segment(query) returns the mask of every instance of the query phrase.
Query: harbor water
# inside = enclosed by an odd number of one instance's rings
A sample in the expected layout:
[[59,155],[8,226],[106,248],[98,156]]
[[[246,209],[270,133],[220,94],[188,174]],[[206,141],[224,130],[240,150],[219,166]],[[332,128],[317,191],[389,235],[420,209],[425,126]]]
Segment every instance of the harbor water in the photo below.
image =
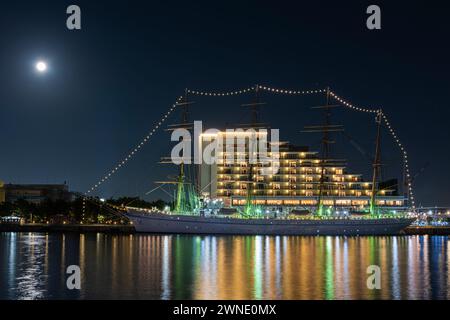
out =
[[[67,233],[3,232],[0,236],[0,299],[450,299],[450,275],[449,271],[450,253],[449,238],[445,236],[340,237],[256,236],[204,236],[125,234],[119,235],[96,233]],[[67,268],[71,265],[80,266],[80,290],[67,288]],[[378,266],[380,273],[379,289],[369,289],[367,281],[371,275],[368,271],[369,266]]]

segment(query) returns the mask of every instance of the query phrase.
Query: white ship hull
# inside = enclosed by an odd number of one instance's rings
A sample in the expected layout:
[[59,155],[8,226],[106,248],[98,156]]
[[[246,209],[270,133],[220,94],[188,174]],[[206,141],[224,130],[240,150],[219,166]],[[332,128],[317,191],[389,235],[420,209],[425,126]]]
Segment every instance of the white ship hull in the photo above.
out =
[[411,224],[415,219],[411,218],[405,218],[359,219],[355,218],[347,219],[325,219],[321,220],[309,219],[245,219],[225,217],[209,217],[182,215],[171,215],[163,213],[150,213],[136,209],[129,209],[125,215],[132,221],[137,232],[152,233],[197,234],[263,235],[393,235],[398,234],[405,228]]

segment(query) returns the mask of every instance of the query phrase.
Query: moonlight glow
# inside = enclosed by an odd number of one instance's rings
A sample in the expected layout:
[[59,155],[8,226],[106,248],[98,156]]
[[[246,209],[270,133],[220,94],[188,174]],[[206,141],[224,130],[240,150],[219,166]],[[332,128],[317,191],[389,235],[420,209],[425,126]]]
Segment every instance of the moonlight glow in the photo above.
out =
[[38,61],[35,66],[37,71],[42,73],[46,71],[47,69],[47,65],[46,63],[42,61]]

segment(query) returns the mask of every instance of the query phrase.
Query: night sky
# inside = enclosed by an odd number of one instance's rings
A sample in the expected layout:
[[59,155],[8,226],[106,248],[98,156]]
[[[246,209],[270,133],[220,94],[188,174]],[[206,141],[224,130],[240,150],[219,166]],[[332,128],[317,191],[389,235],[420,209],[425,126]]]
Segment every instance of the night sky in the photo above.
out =
[[[403,1],[392,3],[357,1],[352,2],[320,1],[160,1],[2,1],[0,8],[0,180],[13,183],[69,183],[71,190],[84,192],[110,169],[140,141],[186,88],[225,91],[257,84],[290,89],[321,89],[327,86],[356,105],[383,108],[409,153],[412,175],[430,163],[414,182],[417,204],[450,206],[449,127],[450,109],[448,105],[450,57],[448,10],[442,3]],[[157,163],[159,157],[170,154],[170,140],[167,132],[159,131],[133,160],[94,194],[101,196],[142,195],[155,186],[153,181],[165,179],[170,170]],[[308,108],[324,102],[323,96],[303,97],[282,97],[263,94],[262,99],[268,104],[262,109],[261,118],[280,130],[281,137],[294,143],[318,146],[319,137],[299,133],[303,126],[320,122],[321,116]],[[245,120],[246,115],[239,104],[251,102],[251,94],[242,97],[210,99],[193,97],[191,120],[203,120],[207,127],[222,127]],[[337,109],[334,120],[345,125],[348,132],[365,151],[372,152],[374,132],[373,116]],[[343,139],[337,138],[335,153],[347,157],[351,171],[364,173],[370,179],[370,163]],[[398,176],[400,171],[400,152],[384,132],[382,154],[386,164],[385,177]],[[71,31],[66,28],[66,7],[71,4],[80,5],[82,14],[82,31]],[[367,5],[380,4],[382,15],[382,30],[371,31],[366,28]],[[33,66],[39,58],[48,61],[49,71],[38,75]],[[179,114],[171,117],[167,123],[178,123]],[[164,193],[154,193],[148,199],[164,197]]]

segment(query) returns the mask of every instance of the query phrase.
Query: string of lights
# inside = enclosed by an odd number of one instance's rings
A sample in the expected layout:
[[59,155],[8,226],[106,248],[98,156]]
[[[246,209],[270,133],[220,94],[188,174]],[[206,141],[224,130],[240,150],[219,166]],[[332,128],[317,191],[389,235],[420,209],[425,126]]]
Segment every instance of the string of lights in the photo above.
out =
[[186,92],[192,94],[202,96],[222,96],[220,97],[226,96],[230,96],[244,94],[255,90],[255,87],[250,87],[248,88],[225,92],[214,92],[202,91],[186,89]]
[[412,186],[412,182],[409,168],[408,157],[407,151],[405,149],[398,136],[392,127],[386,115],[382,112],[381,114],[389,132],[400,149],[403,157],[404,168],[406,177],[406,180],[408,191],[409,200],[411,201],[411,207],[413,211],[414,212],[416,208],[415,205],[415,201],[414,194]]
[[378,109],[374,109],[358,107],[347,101],[342,98],[336,94],[332,91],[329,91],[331,97],[332,97],[346,107],[356,111],[364,112],[369,113],[378,113]]
[[346,107],[350,108],[350,109],[362,112],[371,113],[376,113],[380,112],[383,119],[387,127],[389,132],[400,149],[403,160],[404,169],[405,169],[406,180],[408,191],[408,197],[411,203],[411,207],[414,213],[415,209],[415,202],[414,195],[410,173],[407,152],[404,147],[390,123],[387,117],[383,111],[378,111],[381,109],[376,109],[364,108],[356,106],[342,98],[330,90],[330,95],[336,100]]
[[112,169],[106,174],[86,192],[86,196],[95,190],[99,187],[99,186],[105,182],[121,168],[130,160],[131,160],[136,153],[144,146],[162,124],[174,110],[183,98],[181,95],[176,101],[163,116],[157,124],[153,128],[127,155]]
[[265,86],[257,85],[258,89],[262,89],[262,90],[274,93],[284,94],[291,95],[299,95],[314,94],[325,93],[328,91],[325,89],[305,90],[295,90],[279,89]]
[[186,92],[191,94],[203,96],[229,96],[242,94],[247,93],[253,91],[257,88],[266,91],[275,93],[295,95],[315,94],[322,93],[326,93],[327,89],[304,90],[293,90],[279,89],[260,85],[256,85],[251,87],[243,89],[230,91],[226,92],[219,92],[205,91],[186,89]]

